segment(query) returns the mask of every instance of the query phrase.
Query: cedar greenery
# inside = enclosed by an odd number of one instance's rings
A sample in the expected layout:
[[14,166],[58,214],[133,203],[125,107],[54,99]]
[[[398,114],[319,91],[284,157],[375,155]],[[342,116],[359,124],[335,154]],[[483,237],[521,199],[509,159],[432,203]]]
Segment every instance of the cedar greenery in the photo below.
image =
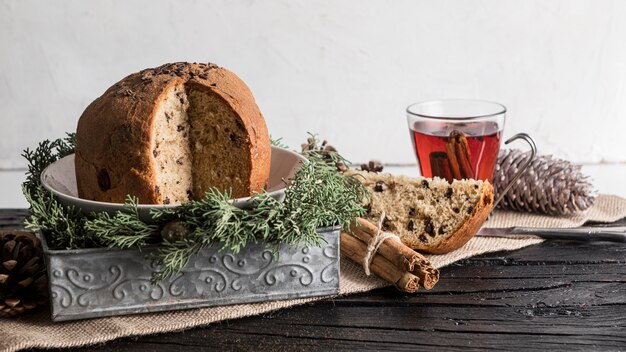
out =
[[31,215],[24,221],[27,228],[36,231],[40,231],[45,234],[52,247],[56,248],[64,248],[68,249],[89,247],[100,245],[93,242],[91,236],[84,231],[84,225],[87,219],[74,207],[64,208],[51,193],[43,188],[40,181],[41,174],[48,165],[67,155],[73,153],[75,146],[75,134],[68,133],[66,138],[56,140],[51,142],[47,140],[39,143],[38,147],[33,150],[27,149],[21,154],[28,162],[27,180],[22,184],[22,190],[31,207]]
[[286,144],[282,142],[282,138],[273,138],[270,134],[270,143],[272,146],[281,147],[279,148],[289,149],[289,148]]
[[25,219],[25,224],[26,228],[36,231],[41,231],[45,236],[52,248],[66,249],[85,248],[94,246],[98,246],[99,243],[94,243],[92,237],[86,232],[84,227],[87,219],[78,211],[72,207],[63,207],[50,192],[46,190],[40,185],[30,189],[27,185],[23,185],[22,189],[26,199],[31,204],[30,216]]
[[40,180],[41,174],[46,167],[59,159],[71,154],[74,152],[76,141],[76,133],[67,133],[65,138],[58,139],[51,142],[47,140],[39,143],[38,147],[34,150],[26,149],[22,155],[28,162],[28,169],[26,182],[24,184],[33,194],[37,187],[41,185]]
[[158,233],[159,227],[156,225],[151,225],[139,220],[138,199],[132,196],[128,196],[124,206],[125,212],[118,211],[114,216],[104,212],[99,214],[92,220],[85,222],[85,230],[101,242],[111,247],[125,248],[140,247],[148,245]]
[[[230,194],[213,189],[206,193],[204,199],[185,203],[180,206],[151,211],[152,225],[140,220],[137,199],[129,195],[124,210],[113,215],[102,213],[85,216],[75,209],[62,207],[50,192],[42,188],[39,177],[46,166],[64,156],[73,153],[75,136],[69,134],[67,139],[42,142],[35,151],[26,150],[23,155],[29,162],[29,171],[23,190],[31,206],[31,215],[26,221],[27,227],[43,232],[54,248],[83,248],[90,247],[139,248],[158,243],[158,249],[151,257],[159,263],[160,270],[154,273],[153,280],[158,281],[168,278],[183,269],[190,257],[203,248],[219,245],[220,249],[238,253],[247,243],[264,242],[275,251],[281,246],[320,245],[324,239],[317,233],[317,228],[338,225],[346,229],[353,219],[366,213],[361,203],[368,193],[361,183],[352,176],[347,176],[337,170],[337,162],[346,162],[338,153],[321,148],[313,134],[303,154],[306,158],[285,192],[285,199],[281,203],[266,193],[253,195],[253,206],[248,209],[237,208],[230,202]],[[182,238],[169,241],[162,238],[160,229],[173,221],[181,222],[188,231]],[[272,144],[283,146],[279,140],[272,140]]]

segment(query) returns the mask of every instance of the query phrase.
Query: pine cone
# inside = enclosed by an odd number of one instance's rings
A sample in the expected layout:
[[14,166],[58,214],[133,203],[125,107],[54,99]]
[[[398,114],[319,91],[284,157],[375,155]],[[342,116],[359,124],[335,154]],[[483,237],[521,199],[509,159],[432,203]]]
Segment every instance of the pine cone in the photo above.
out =
[[[537,156],[526,171],[503,198],[498,207],[508,210],[534,212],[555,215],[565,215],[584,210],[593,205],[596,193],[587,177],[581,173],[581,166],[572,164],[566,160],[554,159],[550,156]],[[523,152],[519,150],[502,150],[499,155],[494,173],[494,187],[497,199],[507,186],[509,181],[528,160],[531,152]]]
[[30,232],[0,230],[0,318],[12,317],[23,313],[45,303],[47,294],[47,279],[41,244],[38,238]]
[[163,239],[168,242],[172,242],[181,241],[185,239],[191,232],[184,223],[180,220],[173,220],[164,225],[161,231],[161,235]]

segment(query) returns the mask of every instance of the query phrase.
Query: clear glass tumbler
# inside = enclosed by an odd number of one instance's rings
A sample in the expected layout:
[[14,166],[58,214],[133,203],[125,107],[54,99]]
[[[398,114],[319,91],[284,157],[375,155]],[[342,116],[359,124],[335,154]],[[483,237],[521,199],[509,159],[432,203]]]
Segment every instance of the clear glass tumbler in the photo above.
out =
[[492,102],[476,100],[441,100],[423,102],[410,105],[407,109],[407,117],[414,148],[416,154],[421,175],[428,177],[438,176],[446,179],[450,182],[454,179],[478,179],[487,180],[491,182],[501,143],[501,138],[505,123],[506,109],[503,105]]

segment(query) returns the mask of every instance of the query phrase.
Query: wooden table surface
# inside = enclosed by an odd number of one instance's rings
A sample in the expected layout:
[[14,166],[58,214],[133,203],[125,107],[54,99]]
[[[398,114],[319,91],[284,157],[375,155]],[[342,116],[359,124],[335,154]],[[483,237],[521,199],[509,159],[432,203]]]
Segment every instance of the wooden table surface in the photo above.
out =
[[[515,251],[486,254],[456,263],[441,270],[441,280],[433,290],[410,294],[399,293],[392,288],[381,289],[362,294],[326,300],[264,315],[223,322],[182,332],[123,339],[71,351],[200,351],[231,350],[277,351],[360,350],[438,350],[524,350],[613,351],[626,350],[626,244],[547,241],[542,244]],[[7,226],[17,222],[22,211],[0,210],[0,224]],[[619,224],[626,225],[625,218]]]

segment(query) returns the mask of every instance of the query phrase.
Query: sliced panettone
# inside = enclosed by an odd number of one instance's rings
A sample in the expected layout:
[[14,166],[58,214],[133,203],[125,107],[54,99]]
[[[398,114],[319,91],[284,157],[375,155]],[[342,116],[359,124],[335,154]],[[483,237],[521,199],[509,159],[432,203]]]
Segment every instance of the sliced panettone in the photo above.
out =
[[451,184],[441,178],[415,178],[359,171],[350,171],[356,173],[372,194],[366,205],[368,213],[365,217],[376,223],[384,211],[383,230],[397,234],[406,245],[418,251],[440,254],[449,252],[463,246],[479,229],[488,216],[493,206],[494,198],[492,185],[488,181],[472,180],[454,180]]
[[250,91],[243,81],[230,71],[212,64],[194,64],[179,62],[141,71],[130,75],[114,85],[87,107],[78,123],[75,161],[78,191],[80,198],[109,202],[123,202],[128,194],[138,197],[141,204],[177,204],[193,199],[201,199],[206,191],[213,187],[221,191],[230,191],[233,198],[248,196],[264,190],[269,177],[271,147],[267,127]]

